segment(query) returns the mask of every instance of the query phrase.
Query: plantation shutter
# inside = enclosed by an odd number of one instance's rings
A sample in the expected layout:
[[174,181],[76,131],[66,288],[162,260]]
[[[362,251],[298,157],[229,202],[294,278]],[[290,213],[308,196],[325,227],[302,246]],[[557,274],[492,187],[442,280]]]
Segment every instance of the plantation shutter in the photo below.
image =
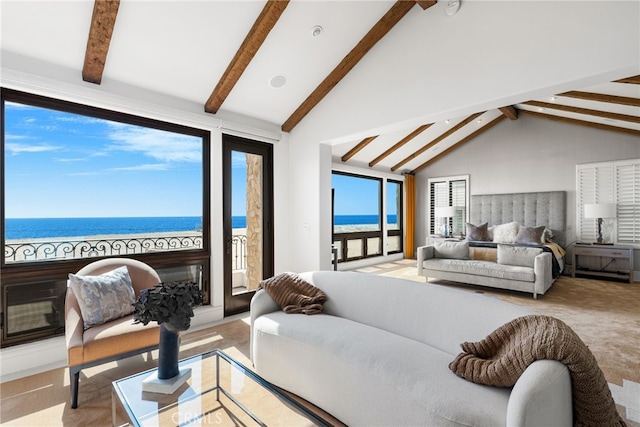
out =
[[466,180],[455,180],[450,182],[450,196],[451,206],[455,206],[459,208],[456,212],[456,216],[451,219],[452,233],[460,233],[466,231],[465,223],[466,201]]
[[577,199],[576,221],[579,240],[587,242],[596,241],[596,219],[584,218],[584,205],[592,203],[612,203],[617,205],[617,219],[605,219],[605,228],[608,220],[614,226],[610,226],[613,243],[628,244],[640,244],[640,159],[631,160],[577,165],[576,175]]
[[617,206],[617,242],[627,244],[640,243],[640,161],[630,162],[620,162],[615,165]]
[[448,185],[447,181],[432,181],[430,184],[430,196],[429,219],[429,234],[433,235],[440,232],[436,218],[436,209],[442,207],[449,205]]
[[584,205],[595,203],[614,203],[614,192],[613,169],[612,164],[608,163],[577,165],[577,212],[578,235],[580,241],[591,242],[596,240],[596,220],[592,218],[584,218]]
[[428,180],[429,193],[428,198],[429,204],[428,209],[429,215],[427,228],[429,235],[440,235],[443,231],[444,220],[437,215],[438,208],[450,206],[454,206],[458,208],[456,216],[450,219],[449,225],[453,233],[464,233],[465,229],[466,219],[468,215],[469,185],[469,176],[461,176],[434,178]]

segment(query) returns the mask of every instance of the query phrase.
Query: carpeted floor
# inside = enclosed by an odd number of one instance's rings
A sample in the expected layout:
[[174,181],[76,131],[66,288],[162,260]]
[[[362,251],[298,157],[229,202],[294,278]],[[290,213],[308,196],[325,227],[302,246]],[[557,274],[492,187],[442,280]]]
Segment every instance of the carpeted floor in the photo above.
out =
[[[620,413],[626,417],[629,426],[640,426],[640,283],[636,282],[632,284],[586,278],[573,278],[561,275],[554,283],[547,293],[536,300],[529,294],[461,284],[431,278],[430,282],[438,285],[454,287],[472,292],[478,292],[516,304],[529,307],[538,313],[557,317],[569,325],[589,347],[596,358],[609,384]],[[426,278],[418,276],[414,260],[402,260],[356,270],[364,273],[377,274],[424,282]]]
[[[627,419],[629,427],[640,427],[640,317],[640,284],[628,284],[590,279],[576,279],[561,277],[554,284],[547,294],[536,300],[526,294],[455,284],[451,282],[433,281],[436,285],[457,287],[472,292],[479,292],[517,304],[530,307],[537,312],[558,317],[574,329],[593,352],[607,378],[620,412]],[[158,356],[155,351],[149,361],[146,356],[139,356],[82,371],[80,390],[80,407],[73,411],[69,406],[69,386],[68,369],[61,368],[13,381],[0,384],[0,424],[14,426],[54,426],[59,425],[76,426],[83,425],[106,426],[112,424],[111,381],[154,367]],[[236,320],[186,334],[181,345],[181,358],[220,348],[249,367],[249,327],[248,316]],[[423,282],[425,278],[416,276],[415,260],[403,260],[356,270],[365,273],[386,275]],[[117,404],[116,424],[121,425],[127,420],[123,411]]]

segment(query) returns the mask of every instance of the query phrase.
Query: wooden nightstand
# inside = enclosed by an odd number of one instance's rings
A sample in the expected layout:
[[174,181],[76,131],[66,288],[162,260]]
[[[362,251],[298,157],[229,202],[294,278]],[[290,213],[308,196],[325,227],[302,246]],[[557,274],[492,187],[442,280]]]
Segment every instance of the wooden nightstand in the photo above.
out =
[[598,276],[626,280],[631,284],[633,281],[633,267],[634,251],[633,247],[625,246],[578,244],[574,244],[572,262],[573,263],[572,276],[581,275]]

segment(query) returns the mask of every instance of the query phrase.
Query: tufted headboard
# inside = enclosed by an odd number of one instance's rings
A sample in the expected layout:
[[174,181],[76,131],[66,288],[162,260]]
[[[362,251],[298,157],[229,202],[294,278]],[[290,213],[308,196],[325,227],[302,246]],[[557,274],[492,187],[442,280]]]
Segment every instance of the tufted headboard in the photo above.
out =
[[554,232],[553,240],[561,246],[566,248],[566,191],[552,191],[550,192],[513,193],[506,194],[471,195],[470,215],[471,223],[477,225],[487,222],[491,226],[515,221],[527,227],[546,226]]

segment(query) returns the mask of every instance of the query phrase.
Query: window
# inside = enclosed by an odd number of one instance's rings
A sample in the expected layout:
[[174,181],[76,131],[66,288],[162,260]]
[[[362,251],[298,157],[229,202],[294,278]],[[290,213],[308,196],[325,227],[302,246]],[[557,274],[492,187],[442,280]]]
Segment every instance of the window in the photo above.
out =
[[577,165],[576,171],[577,205],[576,209],[579,239],[587,242],[596,240],[596,220],[584,218],[584,205],[592,203],[611,203],[616,205],[616,218],[603,218],[603,236],[606,241],[614,243],[640,245],[640,158],[620,161],[596,163]]
[[2,345],[63,332],[64,282],[68,273],[76,271],[96,258],[120,256],[135,257],[155,268],[164,281],[193,280],[200,283],[208,304],[209,238],[209,164],[209,132],[201,130],[9,90],[2,89],[2,227],[0,243],[4,254],[2,260],[3,324]]
[[383,178],[359,175],[343,172],[334,171],[332,175],[333,199],[333,238],[334,246],[337,250],[339,262],[350,261],[371,257],[402,252],[402,218],[403,214],[402,205],[402,182],[390,180]]
[[[438,236],[451,234],[461,236],[465,234],[466,230],[466,223],[469,216],[469,175],[449,177],[433,178],[428,180],[428,210],[429,214],[428,223],[429,234]],[[442,209],[446,207],[451,207],[450,211]]]

